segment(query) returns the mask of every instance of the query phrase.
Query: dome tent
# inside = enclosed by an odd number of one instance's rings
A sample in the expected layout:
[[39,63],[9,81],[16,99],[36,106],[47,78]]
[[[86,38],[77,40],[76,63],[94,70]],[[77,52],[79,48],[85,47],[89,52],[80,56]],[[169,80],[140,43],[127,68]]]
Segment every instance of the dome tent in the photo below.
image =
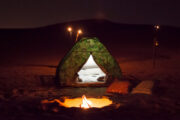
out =
[[[78,41],[68,53],[60,62],[57,68],[56,75],[56,84],[64,85],[69,86],[73,86],[90,85],[107,85],[112,82],[113,79],[116,78],[120,79],[122,75],[121,70],[118,64],[114,58],[112,56],[104,45],[96,38],[82,38],[82,39]],[[92,55],[95,62],[98,66],[106,75],[106,79],[107,78],[104,82],[102,82],[84,83],[84,84],[77,82],[78,73],[84,65],[87,62],[90,55]]]

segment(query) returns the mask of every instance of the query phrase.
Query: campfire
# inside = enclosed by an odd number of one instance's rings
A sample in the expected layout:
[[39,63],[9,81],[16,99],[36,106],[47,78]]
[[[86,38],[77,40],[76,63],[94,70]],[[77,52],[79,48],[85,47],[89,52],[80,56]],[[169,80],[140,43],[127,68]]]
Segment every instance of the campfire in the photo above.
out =
[[80,107],[83,108],[91,108],[92,102],[88,100],[87,100],[85,95],[83,95],[82,98],[82,104],[80,104]]
[[84,94],[82,97],[74,98],[70,98],[64,97],[62,101],[58,99],[50,100],[52,101],[45,100],[41,101],[42,105],[42,107],[44,110],[49,108],[46,108],[50,105],[48,104],[57,103],[59,104],[57,104],[59,108],[60,107],[73,108],[73,107],[86,109],[91,108],[101,108],[111,105],[113,103],[112,100],[111,101],[108,97],[104,96],[100,98],[86,98],[86,97]]

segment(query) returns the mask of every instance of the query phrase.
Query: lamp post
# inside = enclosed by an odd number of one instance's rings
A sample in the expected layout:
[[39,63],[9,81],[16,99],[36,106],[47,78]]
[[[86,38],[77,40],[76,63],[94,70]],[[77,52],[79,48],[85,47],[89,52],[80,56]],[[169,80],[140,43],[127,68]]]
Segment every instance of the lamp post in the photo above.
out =
[[78,40],[79,35],[82,34],[82,30],[80,28],[77,32],[76,38],[75,42],[79,41]]
[[68,31],[70,35],[70,39],[72,39],[72,27],[68,27],[67,30]]
[[158,32],[160,28],[160,26],[159,25],[155,25],[154,27],[155,31],[154,32],[153,45],[153,68],[157,67],[156,66],[156,62],[157,52],[157,48],[159,45],[159,43],[157,39]]

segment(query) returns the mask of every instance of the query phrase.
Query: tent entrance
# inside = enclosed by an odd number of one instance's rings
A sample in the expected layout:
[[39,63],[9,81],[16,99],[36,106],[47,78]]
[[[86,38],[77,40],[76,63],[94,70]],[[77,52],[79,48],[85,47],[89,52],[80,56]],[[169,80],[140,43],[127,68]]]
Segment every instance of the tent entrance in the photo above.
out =
[[78,73],[78,76],[76,82],[79,83],[105,83],[107,78],[107,76],[96,63],[94,60],[92,55],[90,55],[87,61],[83,66]]

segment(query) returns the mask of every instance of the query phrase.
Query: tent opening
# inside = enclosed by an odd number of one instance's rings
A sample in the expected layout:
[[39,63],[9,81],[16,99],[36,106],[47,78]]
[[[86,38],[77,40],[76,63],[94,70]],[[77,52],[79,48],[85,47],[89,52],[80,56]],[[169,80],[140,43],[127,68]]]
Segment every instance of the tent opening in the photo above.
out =
[[78,82],[76,83],[98,83],[96,82],[100,83],[104,83],[106,81],[107,77],[107,76],[96,63],[94,60],[92,55],[90,53],[90,55],[87,61],[83,66],[78,73],[78,76],[76,81]]

